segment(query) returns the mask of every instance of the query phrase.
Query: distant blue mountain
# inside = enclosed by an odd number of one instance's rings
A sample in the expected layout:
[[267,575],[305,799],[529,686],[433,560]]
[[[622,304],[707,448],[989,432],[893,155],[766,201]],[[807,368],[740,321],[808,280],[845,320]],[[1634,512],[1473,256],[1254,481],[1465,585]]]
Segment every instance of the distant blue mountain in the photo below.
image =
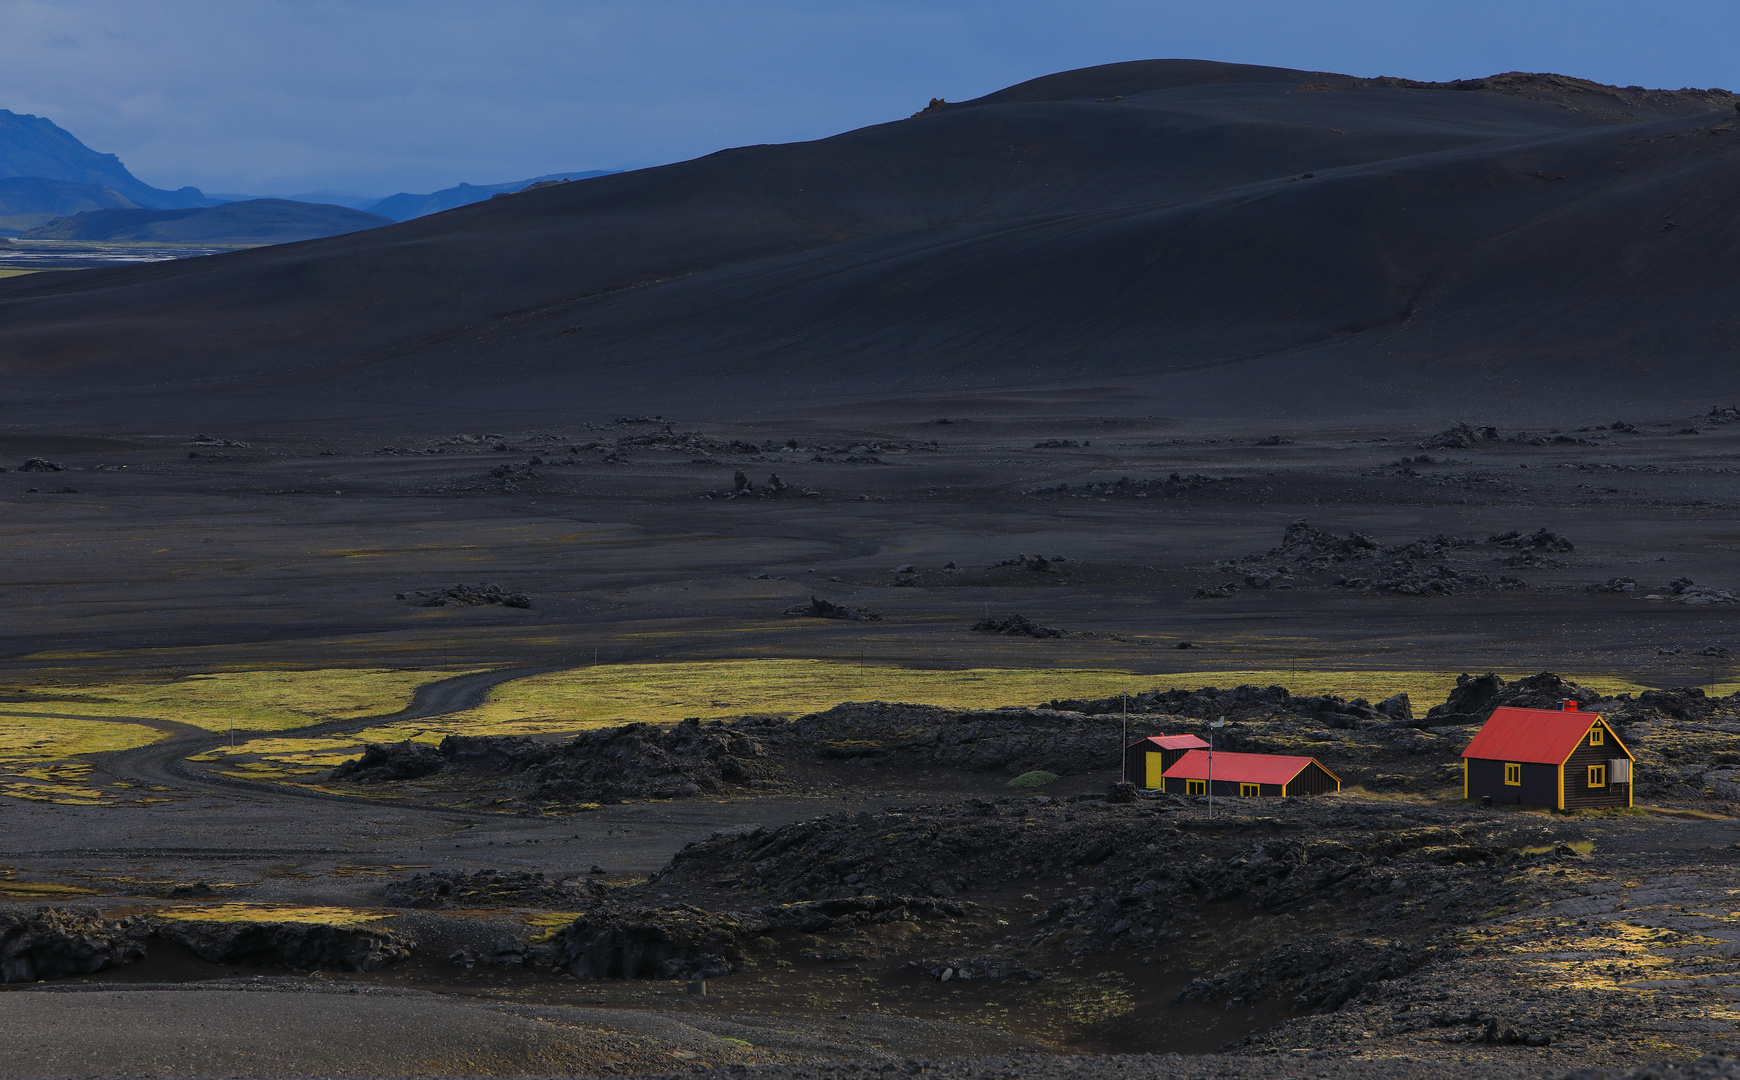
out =
[[153,188],[133,176],[114,154],[99,154],[46,118],[0,109],[0,178],[28,178],[53,181],[94,189],[107,189],[126,201],[118,205],[151,208],[194,208],[217,204],[196,188],[186,187],[174,192]]
[[226,203],[268,199],[299,202],[320,205],[333,205],[361,210],[381,200],[381,196],[329,190],[321,190],[294,194],[270,193],[265,195],[229,193],[207,193],[208,199]]
[[593,171],[551,174],[505,184],[481,185],[462,184],[428,194],[399,193],[360,208],[399,221],[403,221],[487,200],[497,194],[517,192],[534,183],[581,179],[612,174],[616,170],[595,170]]

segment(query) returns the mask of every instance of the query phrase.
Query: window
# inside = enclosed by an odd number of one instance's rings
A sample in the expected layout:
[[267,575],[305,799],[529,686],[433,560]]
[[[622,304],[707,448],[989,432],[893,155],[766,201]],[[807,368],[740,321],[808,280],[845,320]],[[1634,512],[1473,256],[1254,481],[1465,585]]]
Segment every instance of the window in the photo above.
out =
[[1593,746],[1600,746],[1604,745],[1604,728],[1597,726],[1590,729],[1588,736],[1588,745]]
[[1241,797],[1256,797],[1261,795],[1261,788],[1260,784],[1240,783],[1240,793]]
[[1511,786],[1520,786],[1521,782],[1521,763],[1506,763],[1504,766],[1504,784]]
[[1605,787],[1607,783],[1607,765],[1593,765],[1588,767],[1588,776],[1587,785],[1592,788],[1597,787]]
[[1206,781],[1202,780],[1186,780],[1186,794],[1197,795],[1206,794]]

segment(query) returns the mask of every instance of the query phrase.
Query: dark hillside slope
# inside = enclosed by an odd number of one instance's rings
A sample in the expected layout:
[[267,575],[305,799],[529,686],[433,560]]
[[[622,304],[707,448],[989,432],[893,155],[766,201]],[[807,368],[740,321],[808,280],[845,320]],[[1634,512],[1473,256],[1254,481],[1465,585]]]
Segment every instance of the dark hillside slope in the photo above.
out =
[[215,207],[176,210],[122,209],[91,210],[60,218],[23,234],[24,239],[125,242],[134,241],[221,244],[274,244],[341,235],[393,223],[388,217],[343,207],[274,199],[257,199],[230,203]]
[[735,410],[966,390],[1117,384],[1155,396],[1155,412],[1363,414],[1472,404],[1496,419],[1614,398],[1671,400],[1740,394],[1734,312],[1740,311],[1740,153],[1733,94],[1620,90],[1553,76],[1516,75],[1443,86],[1188,61],[1152,61],[1062,73],[915,117],[810,143],[739,148],[686,163],[548,187],[353,236],[136,269],[37,275],[0,284],[0,397],[45,420],[119,423],[139,414],[275,421],[415,415],[440,426],[487,409],[586,416],[617,408]]

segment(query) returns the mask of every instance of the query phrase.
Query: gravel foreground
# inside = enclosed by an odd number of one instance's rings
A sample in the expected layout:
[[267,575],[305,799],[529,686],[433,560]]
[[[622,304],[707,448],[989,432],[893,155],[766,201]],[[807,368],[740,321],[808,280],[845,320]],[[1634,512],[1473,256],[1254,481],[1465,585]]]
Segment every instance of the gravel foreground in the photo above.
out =
[[[874,1064],[826,1063],[804,1066],[736,1066],[639,1075],[643,1080],[867,1080],[872,1077],[920,1077],[924,1080],[1525,1080],[1737,1080],[1740,1076],[1740,1058],[1709,1055],[1692,1062],[1654,1064],[1626,1070],[1584,1069],[1567,1072],[1544,1070],[1520,1060],[1432,1062],[1393,1058],[1328,1061],[1305,1058],[1266,1061],[1226,1056],[1136,1055],[1068,1056],[1021,1055],[1016,1056]],[[435,1074],[385,1077],[343,1074],[347,1080],[436,1080]],[[494,1080],[556,1080],[549,1075],[519,1075]],[[568,1080],[620,1080],[620,1073]],[[113,1074],[120,1080],[160,1074]],[[450,1074],[443,1074],[438,1080],[457,1080]]]

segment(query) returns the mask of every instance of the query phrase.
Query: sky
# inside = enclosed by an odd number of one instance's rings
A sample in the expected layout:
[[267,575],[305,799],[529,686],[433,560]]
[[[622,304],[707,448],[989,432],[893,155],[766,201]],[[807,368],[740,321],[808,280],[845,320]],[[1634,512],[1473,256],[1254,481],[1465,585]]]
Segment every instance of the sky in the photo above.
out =
[[935,96],[956,102],[1055,71],[1125,60],[1184,57],[1442,81],[1512,70],[1552,71],[1622,85],[1740,87],[1740,7],[1731,0],[1392,0],[1072,0],[616,0],[0,0],[0,108],[47,116],[98,151],[117,153],[137,176],[158,187],[255,194],[345,191],[368,195],[504,182],[560,171],[636,168],[695,157],[731,146],[810,139],[906,116]]

